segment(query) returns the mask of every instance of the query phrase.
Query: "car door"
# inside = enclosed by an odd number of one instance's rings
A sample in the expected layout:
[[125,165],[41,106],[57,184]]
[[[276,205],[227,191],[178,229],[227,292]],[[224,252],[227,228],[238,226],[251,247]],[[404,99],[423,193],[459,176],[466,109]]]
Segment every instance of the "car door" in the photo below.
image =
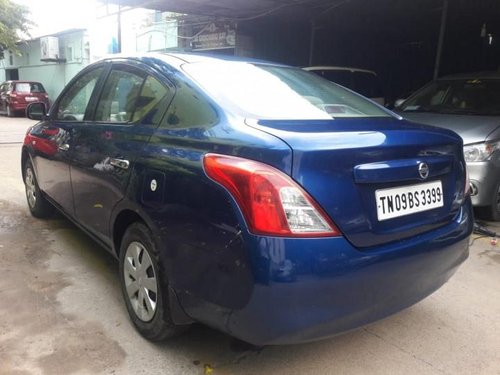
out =
[[109,243],[109,221],[113,207],[123,199],[136,159],[159,123],[174,92],[173,88],[161,78],[155,77],[140,67],[120,63],[114,65],[108,74],[97,102],[93,116],[93,121],[82,124],[74,134],[71,167],[71,176],[77,220],[104,242]]
[[51,117],[35,127],[31,133],[32,138],[31,145],[33,152],[33,160],[40,188],[68,214],[74,217],[74,207],[73,196],[70,178],[70,164],[72,156],[72,138],[76,129],[86,121],[85,117],[92,95],[107,67],[103,65],[84,73],[78,77],[67,87],[58,100],[55,110],[51,112]]

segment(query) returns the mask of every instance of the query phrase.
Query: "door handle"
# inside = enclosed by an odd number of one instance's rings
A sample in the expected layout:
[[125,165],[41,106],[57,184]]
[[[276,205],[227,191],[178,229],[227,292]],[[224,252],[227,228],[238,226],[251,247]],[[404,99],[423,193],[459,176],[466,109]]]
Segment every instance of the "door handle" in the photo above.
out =
[[128,160],[112,158],[111,157],[110,162],[111,165],[125,170],[129,168],[130,163]]
[[58,149],[61,151],[68,151],[70,148],[69,144],[63,144],[59,146],[58,145]]

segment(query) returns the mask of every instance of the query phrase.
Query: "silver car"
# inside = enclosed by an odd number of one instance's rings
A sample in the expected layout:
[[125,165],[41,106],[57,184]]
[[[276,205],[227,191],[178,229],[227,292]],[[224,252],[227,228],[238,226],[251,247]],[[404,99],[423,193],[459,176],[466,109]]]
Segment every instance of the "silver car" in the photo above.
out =
[[485,218],[500,222],[500,72],[482,72],[447,76],[433,81],[423,87],[397,106],[396,111],[408,120],[453,130],[463,138],[464,144],[464,154],[468,169],[473,204],[477,209],[478,214]]

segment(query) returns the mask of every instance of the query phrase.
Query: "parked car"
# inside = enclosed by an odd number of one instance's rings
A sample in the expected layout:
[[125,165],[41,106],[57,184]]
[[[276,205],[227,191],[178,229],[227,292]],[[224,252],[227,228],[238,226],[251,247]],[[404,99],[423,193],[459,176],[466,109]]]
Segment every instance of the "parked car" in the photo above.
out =
[[443,285],[468,256],[468,238],[472,229],[472,216],[461,139],[452,131],[412,124],[356,94],[301,69],[257,61],[184,54],[158,54],[141,57],[105,59],[87,67],[71,81],[45,116],[42,104],[29,105],[28,116],[42,120],[28,131],[22,151],[22,169],[29,209],[35,217],[45,217],[55,207],[119,259],[120,280],[127,309],[135,328],[146,338],[154,341],[171,337],[196,320],[256,345],[304,342],[326,337],[372,322],[414,304]]
[[444,77],[431,82],[416,92],[400,104],[397,109],[400,114],[409,120],[453,130],[462,137],[465,145],[464,149],[471,185],[472,202],[481,216],[498,221],[500,218],[500,72],[484,72],[480,73],[461,74]]
[[4,114],[10,117],[22,112],[24,116],[27,107],[30,103],[39,102],[44,103],[47,109],[49,108],[49,97],[42,84],[38,82],[26,81],[6,81],[0,85],[0,114]]
[[305,70],[310,71],[332,82],[336,83],[352,90],[382,105],[385,105],[385,95],[379,78],[374,71],[349,67],[327,66],[312,66],[304,68]]

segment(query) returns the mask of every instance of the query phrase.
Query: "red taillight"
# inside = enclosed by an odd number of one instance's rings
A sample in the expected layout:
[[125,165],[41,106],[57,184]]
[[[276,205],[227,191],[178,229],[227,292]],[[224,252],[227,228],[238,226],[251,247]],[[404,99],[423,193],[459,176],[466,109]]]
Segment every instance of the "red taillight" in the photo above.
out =
[[206,154],[204,158],[204,167],[208,176],[226,188],[234,198],[242,211],[250,231],[255,234],[262,234],[276,236],[303,237],[314,237],[337,236],[341,234],[319,206],[297,183],[284,173],[266,164],[238,157],[213,154]]

